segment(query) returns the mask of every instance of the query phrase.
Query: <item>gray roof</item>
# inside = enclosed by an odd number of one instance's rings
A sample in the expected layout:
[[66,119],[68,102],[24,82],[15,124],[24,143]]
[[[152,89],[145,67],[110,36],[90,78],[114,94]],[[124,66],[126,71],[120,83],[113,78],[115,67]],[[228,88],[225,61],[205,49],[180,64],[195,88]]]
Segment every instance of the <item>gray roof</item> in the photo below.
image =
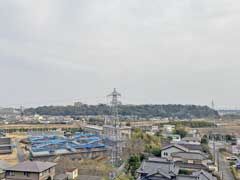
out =
[[185,152],[188,152],[189,150],[183,146],[179,144],[170,144],[166,146],[165,145],[162,149],[161,147],[161,150],[164,150],[174,147],[181,150]]
[[201,138],[197,137],[186,137],[182,138],[182,141],[196,141],[200,142],[201,140]]
[[176,180],[197,180],[199,179],[195,176],[189,175],[178,175],[176,178]]
[[192,160],[204,160],[208,158],[208,157],[207,155],[200,152],[175,152],[177,153],[172,153],[171,156],[174,157],[185,159]]
[[44,171],[52,167],[56,166],[56,164],[54,163],[49,162],[33,161],[26,161],[21,163],[20,163],[16,165],[5,169],[5,170],[10,171],[14,171],[27,172],[25,171],[30,172],[35,172],[39,173]]
[[181,169],[187,169],[202,170],[208,170],[208,167],[202,164],[196,164],[190,163],[186,163],[178,161],[174,163]]
[[193,144],[183,144],[185,143],[181,144],[181,143],[177,145],[179,145],[184,147],[191,151],[203,151],[203,149],[201,145]]
[[[138,178],[138,180],[218,180],[213,175],[203,170],[201,170],[197,172],[195,172],[191,175],[186,175],[178,174],[179,172],[179,164],[175,165],[172,161],[169,161],[165,159],[159,158],[148,158],[150,159],[144,161],[141,166],[137,171],[137,173],[141,175]],[[187,164],[192,167],[194,165],[192,164]]]
[[171,178],[169,177],[174,176],[179,173],[179,168],[175,166],[173,162],[167,161],[165,159],[159,158],[150,158],[149,160],[145,160],[141,165],[141,167],[136,171],[140,174],[147,174],[145,175],[150,176],[156,174],[160,174],[164,176],[164,177]]
[[199,180],[216,180],[218,179],[211,174],[203,170],[196,172],[193,173],[193,176],[195,176],[199,177]]
[[196,172],[191,175],[178,175],[170,177],[162,176],[160,175],[162,174],[157,173],[150,176],[143,176],[138,178],[138,180],[217,180],[217,178],[211,174],[205,171],[198,171],[200,172]]

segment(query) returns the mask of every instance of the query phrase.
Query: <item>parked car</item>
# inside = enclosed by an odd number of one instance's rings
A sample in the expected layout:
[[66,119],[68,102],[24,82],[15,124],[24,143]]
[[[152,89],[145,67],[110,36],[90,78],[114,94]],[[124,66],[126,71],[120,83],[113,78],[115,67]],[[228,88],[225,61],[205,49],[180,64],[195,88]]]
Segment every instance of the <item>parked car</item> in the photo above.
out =
[[237,161],[238,159],[238,157],[234,156],[233,156],[226,157],[226,160],[233,161]]
[[240,162],[237,162],[235,166],[236,166],[237,169],[240,169]]
[[213,161],[212,160],[208,160],[207,165],[210,171],[215,172],[217,172],[217,167]]

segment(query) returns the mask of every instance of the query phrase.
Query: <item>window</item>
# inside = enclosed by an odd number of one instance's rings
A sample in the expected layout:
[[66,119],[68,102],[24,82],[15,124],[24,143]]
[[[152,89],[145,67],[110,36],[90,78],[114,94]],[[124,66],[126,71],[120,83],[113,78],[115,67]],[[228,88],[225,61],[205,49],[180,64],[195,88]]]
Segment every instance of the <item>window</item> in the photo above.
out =
[[25,176],[29,177],[30,175],[30,173],[28,172],[24,172],[24,176]]
[[166,152],[164,152],[164,156],[168,156],[168,153]]
[[15,172],[13,171],[8,171],[6,172],[7,176],[14,176],[15,174]]

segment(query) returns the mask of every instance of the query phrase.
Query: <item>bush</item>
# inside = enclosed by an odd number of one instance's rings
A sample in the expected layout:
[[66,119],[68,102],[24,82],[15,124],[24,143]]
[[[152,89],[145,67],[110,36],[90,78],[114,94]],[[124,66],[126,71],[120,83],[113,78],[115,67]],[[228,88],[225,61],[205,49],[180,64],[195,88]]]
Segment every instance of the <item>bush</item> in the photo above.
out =
[[133,176],[134,176],[136,171],[140,166],[141,165],[140,156],[138,155],[133,155],[128,159],[127,164],[127,172],[131,174]]
[[161,157],[161,151],[159,147],[155,148],[153,148],[151,152],[154,156]]
[[182,126],[177,126],[174,131],[174,134],[177,134],[181,136],[181,138],[184,138],[187,134],[187,133],[186,129]]
[[166,123],[164,124],[169,124],[177,126],[184,126],[192,128],[199,128],[208,127],[212,127],[216,125],[212,122],[202,121],[173,121],[175,122]]
[[192,171],[183,169],[180,169],[179,172],[179,174],[186,175],[191,175],[192,173]]
[[206,135],[205,134],[201,140],[201,144],[208,144],[208,139]]
[[150,135],[145,133],[140,129],[134,129],[132,136],[132,141],[135,140],[142,140],[144,145],[144,151],[148,153],[157,153],[158,149],[160,152],[160,145],[161,145],[160,141],[160,137],[154,135]]

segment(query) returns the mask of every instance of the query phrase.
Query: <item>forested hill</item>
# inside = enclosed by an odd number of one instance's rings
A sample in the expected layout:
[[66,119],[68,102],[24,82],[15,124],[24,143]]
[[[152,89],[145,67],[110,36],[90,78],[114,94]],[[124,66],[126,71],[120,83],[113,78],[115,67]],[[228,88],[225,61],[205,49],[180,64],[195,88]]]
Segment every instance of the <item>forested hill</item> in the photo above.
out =
[[[119,115],[126,116],[135,116],[145,118],[159,117],[166,118],[177,118],[181,119],[188,118],[215,118],[219,117],[218,112],[206,106],[186,105],[121,105],[119,108]],[[110,115],[111,110],[110,107],[104,104],[98,105],[82,105],[78,107],[76,106],[46,106],[34,108],[30,108],[25,110],[25,114],[29,115],[33,114],[48,115],[52,115],[56,116],[61,115],[73,115],[71,116],[78,115]]]

